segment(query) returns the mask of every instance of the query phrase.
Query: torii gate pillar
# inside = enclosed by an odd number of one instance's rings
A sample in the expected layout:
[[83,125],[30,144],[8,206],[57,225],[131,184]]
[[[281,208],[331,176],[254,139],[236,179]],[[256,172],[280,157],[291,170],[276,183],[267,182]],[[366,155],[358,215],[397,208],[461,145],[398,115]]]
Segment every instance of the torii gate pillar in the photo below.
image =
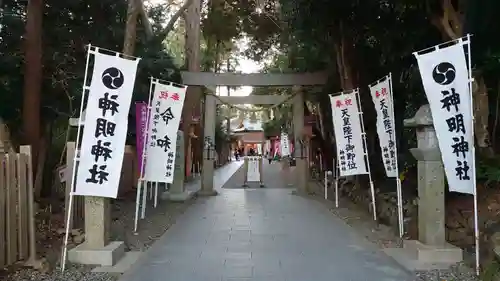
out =
[[217,103],[215,97],[211,95],[205,95],[204,116],[204,145],[203,152],[201,188],[197,194],[201,196],[214,196],[218,194],[214,187],[214,172],[215,150],[215,143],[216,107]]
[[296,92],[293,102],[293,120],[294,142],[294,146],[296,163],[295,180],[296,192],[299,194],[308,194],[308,189],[307,185],[308,183],[308,169],[307,160],[308,150],[306,146],[306,142],[303,142],[304,136],[303,134],[304,130],[304,94],[300,87],[294,87],[293,91]]

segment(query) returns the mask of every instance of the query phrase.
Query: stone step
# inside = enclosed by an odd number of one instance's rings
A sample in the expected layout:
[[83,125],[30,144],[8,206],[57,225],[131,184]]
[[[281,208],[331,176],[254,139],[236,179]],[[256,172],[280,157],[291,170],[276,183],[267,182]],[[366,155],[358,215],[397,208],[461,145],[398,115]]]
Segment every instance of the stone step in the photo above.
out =
[[123,273],[130,269],[132,265],[136,263],[142,254],[142,252],[137,251],[134,251],[130,252],[126,252],[124,255],[115,265],[111,266],[105,266],[97,267],[92,270],[92,272],[97,272],[118,273]]

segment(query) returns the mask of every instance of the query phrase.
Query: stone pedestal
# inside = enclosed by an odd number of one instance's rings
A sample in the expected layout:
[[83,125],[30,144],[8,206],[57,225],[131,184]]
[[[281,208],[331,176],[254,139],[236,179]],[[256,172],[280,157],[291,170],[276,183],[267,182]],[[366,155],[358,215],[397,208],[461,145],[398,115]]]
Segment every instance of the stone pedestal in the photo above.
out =
[[293,185],[292,180],[292,175],[290,169],[290,163],[288,159],[286,158],[281,158],[280,162],[281,168],[281,176],[283,180],[283,183],[287,186],[291,186]]
[[445,200],[444,196],[445,188],[444,176],[445,176],[436,134],[432,121],[432,117],[430,109],[428,105],[424,105],[419,109],[414,117],[404,121],[406,127],[412,127],[416,128],[417,140],[417,148],[409,149],[418,162],[418,223],[419,241],[405,241],[402,249],[386,249],[386,253],[392,256],[410,270],[420,270],[440,268],[446,268],[452,264],[459,262],[463,260],[462,250],[447,243],[445,236]]
[[110,213],[109,198],[95,197],[89,196],[85,198],[85,242],[72,249],[68,253],[68,260],[73,263],[91,265],[113,266],[120,259],[125,255],[125,246],[124,242],[118,241],[109,242],[110,222]]
[[192,197],[192,192],[185,189],[184,183],[185,177],[185,168],[184,145],[184,136],[182,131],[178,131],[177,133],[176,156],[175,161],[174,180],[170,187],[168,191],[163,193],[161,197],[162,199],[166,199],[172,201],[186,201]]
[[219,194],[214,188],[214,178],[215,145],[215,134],[216,112],[216,100],[214,96],[210,95],[205,95],[204,118],[204,140],[203,163],[202,171],[201,188],[197,193],[197,195],[202,196],[213,196]]

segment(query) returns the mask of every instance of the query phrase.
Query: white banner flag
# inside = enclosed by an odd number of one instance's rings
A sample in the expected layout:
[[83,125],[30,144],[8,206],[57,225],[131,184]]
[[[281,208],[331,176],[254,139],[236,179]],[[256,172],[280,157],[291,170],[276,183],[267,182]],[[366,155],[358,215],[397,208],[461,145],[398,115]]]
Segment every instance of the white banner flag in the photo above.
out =
[[364,174],[368,174],[365,158],[365,153],[363,143],[363,131],[361,127],[361,124],[359,108],[357,102],[357,91],[347,94],[343,94],[336,96],[330,96],[336,144],[337,146],[338,163],[340,172],[340,176],[347,176]]
[[176,151],[177,133],[179,127],[187,86],[177,86],[167,82],[163,84],[153,79],[154,89],[152,100],[150,105],[151,109],[149,124],[148,139],[146,143],[146,161],[144,181],[173,183]]
[[121,58],[115,55],[107,55],[94,51],[89,51],[94,53],[94,65],[87,103],[81,148],[74,195],[94,196],[116,198],[120,180],[128,123],[128,117],[139,59],[131,60]]
[[472,177],[473,163],[473,131],[471,111],[471,104],[469,89],[469,77],[464,49],[464,42],[423,54],[415,54],[418,63],[422,81],[431,110],[435,129],[450,190],[463,193],[475,194],[475,190]]
[[290,147],[288,135],[285,133],[281,133],[280,143],[281,157],[285,157],[290,155]]
[[391,92],[390,81],[391,77],[387,76],[384,80],[374,85],[370,86],[370,90],[372,98],[377,114],[377,130],[381,151],[382,157],[387,177],[398,177],[397,172],[397,162],[394,120],[393,107],[393,97]]
[[260,161],[259,161],[261,157],[249,156],[247,156],[247,182],[260,182],[260,171],[259,167]]

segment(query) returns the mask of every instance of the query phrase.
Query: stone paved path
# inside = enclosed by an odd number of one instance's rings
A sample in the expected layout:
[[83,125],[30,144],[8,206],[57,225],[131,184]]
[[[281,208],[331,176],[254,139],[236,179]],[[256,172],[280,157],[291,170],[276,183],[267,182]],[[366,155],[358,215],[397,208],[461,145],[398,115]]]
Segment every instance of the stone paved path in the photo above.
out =
[[[357,234],[340,219],[334,216],[320,203],[291,194],[290,189],[278,188],[265,188],[263,189],[223,189],[218,197],[200,198],[152,247],[135,266],[120,279],[120,281],[292,281],[398,281],[415,280],[414,276],[405,271],[373,245]],[[237,176],[230,178],[226,184],[236,184]]]
[[[265,158],[263,169],[263,178],[264,184],[266,188],[291,188],[291,186],[287,186],[287,182],[283,181],[285,177],[292,177],[294,172],[295,167],[291,167],[288,173],[281,172],[281,163],[273,161],[271,165]],[[232,175],[230,179],[224,184],[222,188],[227,189],[241,189],[244,181],[244,169],[240,169]],[[260,188],[258,182],[248,182],[248,188]]]

